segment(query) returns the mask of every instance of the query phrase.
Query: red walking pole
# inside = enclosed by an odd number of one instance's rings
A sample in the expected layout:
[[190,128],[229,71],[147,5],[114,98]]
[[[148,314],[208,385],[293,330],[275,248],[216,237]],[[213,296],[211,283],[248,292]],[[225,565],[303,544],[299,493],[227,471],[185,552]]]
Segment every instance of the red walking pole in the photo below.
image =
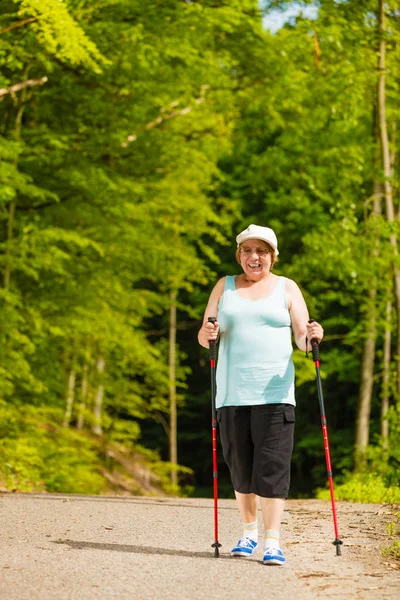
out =
[[[212,429],[212,445],[213,467],[213,479],[214,501],[214,542],[211,546],[215,548],[214,557],[219,557],[219,549],[221,545],[218,540],[218,481],[217,458],[217,425],[215,400],[216,394],[216,340],[209,340],[210,367],[211,371],[211,381]],[[211,323],[215,323],[217,319],[214,317],[209,317],[208,320]]]
[[[326,415],[325,412],[320,371],[320,357],[318,340],[314,337],[311,342],[312,355],[316,370],[317,382],[317,387],[321,416],[321,421],[324,444],[327,472],[330,491],[334,528],[335,538],[333,543],[336,547],[336,554],[341,556],[341,550],[340,546],[344,543],[339,538],[335,501],[334,495],[333,476],[330,455],[328,436]],[[310,323],[316,320],[312,319],[311,318]]]

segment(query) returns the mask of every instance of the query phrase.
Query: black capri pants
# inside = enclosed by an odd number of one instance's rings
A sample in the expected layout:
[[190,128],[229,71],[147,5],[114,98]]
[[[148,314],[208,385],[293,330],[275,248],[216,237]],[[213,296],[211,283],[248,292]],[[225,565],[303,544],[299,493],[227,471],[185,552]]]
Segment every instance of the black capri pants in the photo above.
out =
[[254,493],[261,497],[274,498],[287,498],[290,482],[290,465],[293,448],[293,442],[295,419],[295,407],[290,404],[266,404],[266,405],[242,407],[234,406],[223,407],[218,409],[217,416],[224,459],[230,471],[233,486],[236,491],[242,493]]

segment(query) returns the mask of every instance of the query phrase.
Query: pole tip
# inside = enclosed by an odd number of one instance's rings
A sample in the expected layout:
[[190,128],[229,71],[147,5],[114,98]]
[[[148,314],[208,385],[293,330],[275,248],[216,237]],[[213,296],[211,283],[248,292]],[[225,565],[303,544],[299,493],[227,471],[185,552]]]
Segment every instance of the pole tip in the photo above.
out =
[[219,557],[219,549],[222,545],[217,541],[215,541],[212,545],[212,546],[215,550],[214,551],[214,557]]
[[341,554],[341,550],[340,546],[343,545],[343,541],[337,538],[334,538],[336,539],[332,542],[336,547],[336,555],[340,556]]

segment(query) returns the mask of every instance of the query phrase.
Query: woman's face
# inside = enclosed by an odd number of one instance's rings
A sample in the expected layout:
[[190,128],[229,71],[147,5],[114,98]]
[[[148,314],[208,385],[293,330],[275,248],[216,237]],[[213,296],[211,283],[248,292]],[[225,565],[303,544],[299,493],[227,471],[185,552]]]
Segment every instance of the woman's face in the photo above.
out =
[[240,263],[244,272],[249,279],[256,281],[261,279],[270,273],[272,258],[271,251],[267,244],[259,240],[248,240],[241,245],[240,250]]

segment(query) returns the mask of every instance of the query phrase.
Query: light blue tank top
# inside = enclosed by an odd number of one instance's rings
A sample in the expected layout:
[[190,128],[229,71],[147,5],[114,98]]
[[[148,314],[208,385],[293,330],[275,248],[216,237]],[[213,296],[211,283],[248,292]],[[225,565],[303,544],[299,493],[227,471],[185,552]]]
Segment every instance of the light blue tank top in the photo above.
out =
[[285,278],[280,276],[275,287],[268,297],[258,300],[250,300],[240,297],[236,290],[234,276],[227,276],[223,295],[218,305],[218,321],[220,325],[220,337],[218,347],[216,409],[226,406],[245,406],[278,403],[287,403],[295,405],[294,388],[294,367],[292,358],[291,322],[285,294]]

